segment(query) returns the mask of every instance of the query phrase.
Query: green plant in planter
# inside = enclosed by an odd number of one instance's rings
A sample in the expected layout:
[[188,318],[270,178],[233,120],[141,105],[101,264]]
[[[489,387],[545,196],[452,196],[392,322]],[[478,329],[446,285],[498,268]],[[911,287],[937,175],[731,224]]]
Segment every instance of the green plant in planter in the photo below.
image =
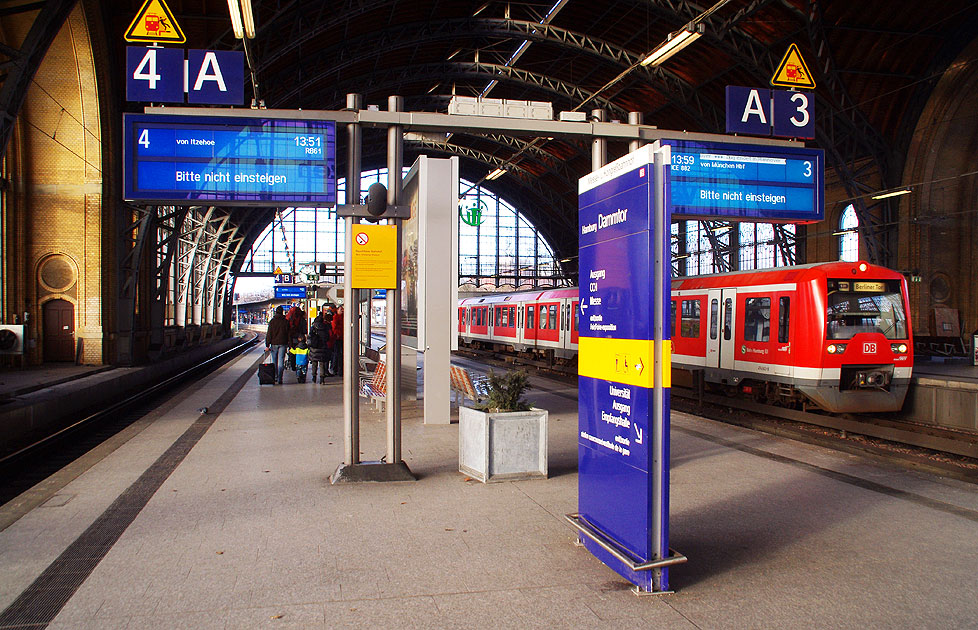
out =
[[490,369],[487,375],[487,392],[488,400],[477,408],[483,411],[496,412],[529,411],[532,407],[521,397],[530,386],[528,374],[522,370],[498,373]]

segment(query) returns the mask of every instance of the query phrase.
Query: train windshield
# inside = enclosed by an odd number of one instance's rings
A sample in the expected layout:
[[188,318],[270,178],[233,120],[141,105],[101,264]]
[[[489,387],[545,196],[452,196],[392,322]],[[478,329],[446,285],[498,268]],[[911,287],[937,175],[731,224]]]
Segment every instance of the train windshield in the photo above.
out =
[[850,339],[858,333],[871,332],[881,333],[888,339],[906,339],[908,335],[907,321],[901,291],[901,285],[898,280],[884,281],[876,281],[829,279],[827,307],[828,340],[841,340]]

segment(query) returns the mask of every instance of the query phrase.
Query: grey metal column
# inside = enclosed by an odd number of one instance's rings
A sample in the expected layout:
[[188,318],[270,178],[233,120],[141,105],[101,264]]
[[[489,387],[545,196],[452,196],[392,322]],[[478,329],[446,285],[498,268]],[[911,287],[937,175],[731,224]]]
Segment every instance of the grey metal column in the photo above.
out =
[[[393,464],[401,462],[401,402],[400,389],[401,367],[401,349],[400,338],[402,319],[400,304],[401,291],[399,286],[402,275],[400,250],[402,242],[402,219],[392,219],[397,229],[396,247],[397,265],[396,277],[398,288],[386,292],[387,388],[387,404],[386,408],[387,430],[387,462]],[[388,205],[400,205],[402,195],[403,136],[401,125],[390,125],[388,129],[388,150],[387,155],[388,177]],[[402,96],[389,96],[388,101],[388,111],[395,112],[403,110],[404,100]]]
[[[665,459],[665,444],[669,437],[667,430],[668,417],[665,412],[663,379],[666,368],[663,362],[665,310],[663,302],[668,289],[664,285],[667,265],[665,241],[669,227],[665,220],[665,173],[671,162],[670,149],[667,145],[654,152],[655,172],[654,216],[654,259],[653,270],[654,318],[653,323],[654,353],[652,432],[652,447],[653,451],[652,526],[653,559],[664,559],[669,557],[668,544],[663,540],[667,519],[667,507],[665,500],[668,483],[668,463]],[[653,585],[655,591],[662,591],[664,587],[662,569],[653,569]]]
[[[643,114],[640,112],[628,112],[628,125],[642,125],[643,121]],[[637,150],[643,146],[644,141],[636,139],[629,142],[629,153]]]
[[[345,462],[348,466],[360,463],[359,404],[357,388],[359,371],[358,353],[359,333],[359,303],[352,285],[352,267],[350,263],[353,247],[352,243],[354,224],[360,222],[352,217],[346,217],[344,281],[344,334],[343,361],[344,378]],[[362,131],[359,123],[352,123],[347,125],[348,135],[348,155],[346,189],[347,204],[360,204],[360,190],[362,143]],[[358,112],[362,107],[362,94],[347,94],[347,108]]]
[[[607,162],[607,139],[600,137],[594,139],[592,145],[592,172],[597,170],[604,166]],[[596,109],[591,111],[591,122],[606,122],[607,115],[604,109]]]

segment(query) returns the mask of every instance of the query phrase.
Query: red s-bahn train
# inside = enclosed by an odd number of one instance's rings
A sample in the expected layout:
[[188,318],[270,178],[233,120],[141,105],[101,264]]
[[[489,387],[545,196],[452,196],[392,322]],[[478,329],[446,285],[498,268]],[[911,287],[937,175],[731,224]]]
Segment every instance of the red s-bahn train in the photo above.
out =
[[[700,371],[709,386],[747,395],[757,400],[802,407],[813,406],[831,412],[883,412],[900,410],[907,392],[913,364],[912,334],[905,278],[897,272],[863,262],[834,262],[761,270],[676,278],[672,282],[670,338],[673,370]],[[576,358],[580,313],[577,288],[484,295],[459,300],[459,332],[461,344],[549,356],[565,360]]]

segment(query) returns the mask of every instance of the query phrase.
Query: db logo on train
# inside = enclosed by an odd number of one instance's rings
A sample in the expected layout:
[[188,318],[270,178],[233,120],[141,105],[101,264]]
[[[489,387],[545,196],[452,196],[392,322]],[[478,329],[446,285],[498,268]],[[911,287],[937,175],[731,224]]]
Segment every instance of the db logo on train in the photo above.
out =
[[873,354],[877,352],[877,343],[863,343],[863,352],[867,354]]

